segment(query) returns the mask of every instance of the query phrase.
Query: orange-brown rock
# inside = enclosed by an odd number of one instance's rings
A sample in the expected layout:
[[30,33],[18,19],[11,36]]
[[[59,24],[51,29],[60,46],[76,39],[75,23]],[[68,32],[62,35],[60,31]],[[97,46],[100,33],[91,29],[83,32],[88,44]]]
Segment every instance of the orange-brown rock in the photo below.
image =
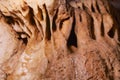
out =
[[119,0],[0,0],[0,58],[0,80],[120,80],[120,11]]

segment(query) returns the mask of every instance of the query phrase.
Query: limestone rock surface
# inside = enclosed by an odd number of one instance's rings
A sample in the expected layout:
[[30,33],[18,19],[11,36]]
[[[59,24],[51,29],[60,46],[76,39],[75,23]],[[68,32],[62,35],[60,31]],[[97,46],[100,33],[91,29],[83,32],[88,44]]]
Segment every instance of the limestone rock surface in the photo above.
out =
[[120,11],[119,0],[0,0],[0,80],[120,80]]

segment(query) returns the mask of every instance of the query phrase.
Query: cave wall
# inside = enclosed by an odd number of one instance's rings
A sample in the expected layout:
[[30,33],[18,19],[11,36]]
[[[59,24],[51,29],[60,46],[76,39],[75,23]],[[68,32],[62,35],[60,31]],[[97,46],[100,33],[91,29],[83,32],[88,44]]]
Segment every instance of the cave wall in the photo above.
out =
[[0,41],[2,41],[0,44],[1,48],[0,49],[0,79],[3,80],[119,80],[120,78],[120,44],[119,46],[120,40],[120,22],[119,17],[120,17],[118,5],[116,8],[114,1],[106,0],[50,0],[52,1],[46,0],[17,0],[19,1],[13,0],[0,0]]

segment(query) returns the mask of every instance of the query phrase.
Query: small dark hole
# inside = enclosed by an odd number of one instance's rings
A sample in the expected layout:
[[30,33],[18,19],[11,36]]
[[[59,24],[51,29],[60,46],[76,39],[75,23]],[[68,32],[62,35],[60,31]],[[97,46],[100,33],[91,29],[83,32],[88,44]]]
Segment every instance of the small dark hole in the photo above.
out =
[[80,9],[79,5],[78,8],[79,9]]
[[25,44],[29,43],[28,42],[27,38],[24,38],[22,39]]
[[115,28],[113,26],[108,33],[109,37],[113,38],[115,33]]

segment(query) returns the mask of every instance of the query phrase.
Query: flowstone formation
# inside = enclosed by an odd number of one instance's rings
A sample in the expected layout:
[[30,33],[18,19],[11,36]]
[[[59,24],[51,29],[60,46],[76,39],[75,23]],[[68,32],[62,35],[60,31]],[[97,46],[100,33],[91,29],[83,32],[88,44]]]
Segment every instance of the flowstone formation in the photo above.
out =
[[115,0],[0,0],[0,80],[120,80],[120,8],[118,4]]

